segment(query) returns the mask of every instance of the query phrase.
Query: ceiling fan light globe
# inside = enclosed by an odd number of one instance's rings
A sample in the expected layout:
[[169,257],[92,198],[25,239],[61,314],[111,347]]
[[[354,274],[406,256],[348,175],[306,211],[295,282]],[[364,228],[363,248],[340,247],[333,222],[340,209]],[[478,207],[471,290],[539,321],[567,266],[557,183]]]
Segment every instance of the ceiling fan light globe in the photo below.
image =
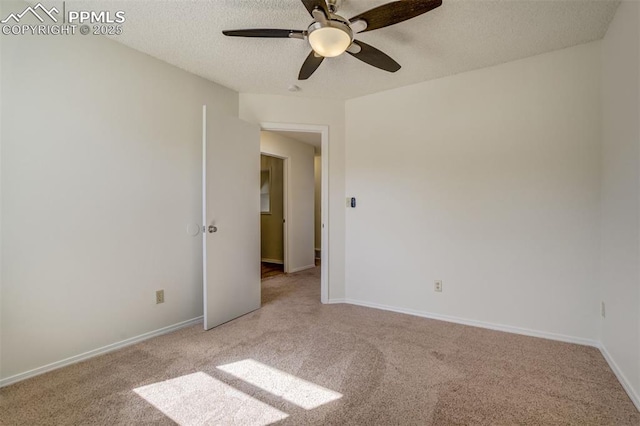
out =
[[313,50],[318,54],[324,57],[335,57],[345,52],[352,42],[352,36],[340,28],[330,27],[323,27],[314,30],[308,35],[309,42]]

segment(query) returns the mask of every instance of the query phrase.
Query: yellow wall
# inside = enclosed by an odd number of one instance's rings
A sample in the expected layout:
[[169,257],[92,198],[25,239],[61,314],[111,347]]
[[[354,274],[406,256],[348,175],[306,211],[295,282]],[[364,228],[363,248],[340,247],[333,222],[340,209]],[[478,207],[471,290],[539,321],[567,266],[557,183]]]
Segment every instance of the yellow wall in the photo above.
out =
[[274,261],[283,262],[284,258],[283,239],[283,160],[272,156],[261,155],[261,170],[271,170],[271,176],[270,194],[271,204],[271,212],[261,214],[261,257],[263,261]]

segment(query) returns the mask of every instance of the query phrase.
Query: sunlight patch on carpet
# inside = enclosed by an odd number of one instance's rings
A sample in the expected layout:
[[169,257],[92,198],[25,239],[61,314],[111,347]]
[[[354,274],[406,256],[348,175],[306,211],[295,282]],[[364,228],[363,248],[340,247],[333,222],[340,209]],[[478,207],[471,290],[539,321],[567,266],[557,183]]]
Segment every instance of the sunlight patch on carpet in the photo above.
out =
[[134,389],[136,393],[171,419],[180,425],[222,424],[264,426],[285,419],[288,415],[202,372],[187,375],[141,387]]
[[216,367],[217,368],[242,380],[307,410],[311,410],[327,403],[341,398],[342,394],[315,384],[261,363],[252,359],[248,359],[240,361]]

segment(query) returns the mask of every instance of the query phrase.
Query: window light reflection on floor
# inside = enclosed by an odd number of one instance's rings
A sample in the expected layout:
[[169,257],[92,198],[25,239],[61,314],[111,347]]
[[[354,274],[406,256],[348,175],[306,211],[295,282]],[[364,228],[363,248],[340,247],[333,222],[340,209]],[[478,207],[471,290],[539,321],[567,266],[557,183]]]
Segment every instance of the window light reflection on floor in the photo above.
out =
[[141,387],[134,389],[136,393],[163,413],[181,426],[211,424],[230,424],[264,426],[285,419],[288,415],[202,372],[187,375]]
[[257,387],[307,410],[311,410],[327,403],[341,398],[342,394],[307,381],[287,373],[261,363],[252,359],[248,359],[220,366],[216,368]]

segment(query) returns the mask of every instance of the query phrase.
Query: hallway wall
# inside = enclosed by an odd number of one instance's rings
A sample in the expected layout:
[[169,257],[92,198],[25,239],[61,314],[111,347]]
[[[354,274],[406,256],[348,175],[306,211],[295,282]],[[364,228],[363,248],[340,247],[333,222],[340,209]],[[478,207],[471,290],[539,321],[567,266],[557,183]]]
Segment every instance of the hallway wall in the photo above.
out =
[[261,155],[261,172],[266,170],[270,171],[270,189],[269,193],[270,203],[270,213],[261,213],[261,257],[262,261],[274,263],[282,263],[284,259],[283,226],[284,213],[283,210],[283,160],[275,157],[265,155]]

